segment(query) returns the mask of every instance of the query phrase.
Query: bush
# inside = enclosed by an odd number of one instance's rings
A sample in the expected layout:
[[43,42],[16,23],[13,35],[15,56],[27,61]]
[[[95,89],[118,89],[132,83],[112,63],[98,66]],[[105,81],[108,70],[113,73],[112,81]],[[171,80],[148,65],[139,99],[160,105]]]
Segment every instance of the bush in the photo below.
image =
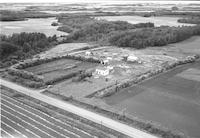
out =
[[93,76],[92,75],[92,72],[82,72],[81,74],[77,75],[78,76],[71,81],[73,81],[77,82],[81,81],[86,78],[89,77]]
[[59,24],[56,22],[54,22],[50,25],[54,26],[58,26]]
[[49,81],[45,82],[46,85],[51,85],[64,80],[71,78],[75,76],[76,76],[82,72],[83,71],[79,71],[75,72],[65,75],[59,77]]
[[33,74],[33,73],[25,71],[12,68],[10,68],[7,70],[10,75],[12,75],[20,77],[26,79],[33,80],[31,81],[43,82],[43,78],[42,80],[39,76]]

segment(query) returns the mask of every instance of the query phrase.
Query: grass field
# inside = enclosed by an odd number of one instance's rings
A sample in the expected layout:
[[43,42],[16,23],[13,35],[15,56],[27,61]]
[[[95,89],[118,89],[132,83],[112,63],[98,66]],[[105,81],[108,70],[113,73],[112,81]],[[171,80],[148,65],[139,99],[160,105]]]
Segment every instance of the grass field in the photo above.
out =
[[200,37],[198,36],[193,36],[195,37],[191,37],[191,38],[184,41],[178,43],[170,44],[169,47],[181,49],[179,50],[185,53],[192,53],[199,54],[200,56]]
[[48,58],[58,56],[62,56],[74,51],[81,49],[87,48],[91,48],[95,46],[94,44],[82,43],[63,43],[65,44],[60,44],[56,46],[51,49],[41,53],[35,56],[39,56],[41,58]]

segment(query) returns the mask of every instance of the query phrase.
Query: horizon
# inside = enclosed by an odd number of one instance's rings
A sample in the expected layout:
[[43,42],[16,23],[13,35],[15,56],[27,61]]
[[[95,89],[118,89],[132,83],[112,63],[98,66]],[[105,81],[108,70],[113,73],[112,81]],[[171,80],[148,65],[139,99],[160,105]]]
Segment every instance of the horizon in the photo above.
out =
[[66,0],[68,1],[64,0],[57,0],[56,2],[51,0],[43,0],[45,1],[37,0],[1,0],[0,3],[3,4],[11,3],[16,4],[36,3],[58,3],[69,4],[74,3],[72,4],[77,3],[106,3],[104,4],[108,3],[112,3],[123,4],[128,2],[135,3],[144,3],[149,2],[153,3],[155,2],[164,3],[162,4],[167,3],[174,4],[183,3],[195,3],[193,2],[198,3],[200,3],[200,1],[198,0],[170,0],[166,1],[168,0]]

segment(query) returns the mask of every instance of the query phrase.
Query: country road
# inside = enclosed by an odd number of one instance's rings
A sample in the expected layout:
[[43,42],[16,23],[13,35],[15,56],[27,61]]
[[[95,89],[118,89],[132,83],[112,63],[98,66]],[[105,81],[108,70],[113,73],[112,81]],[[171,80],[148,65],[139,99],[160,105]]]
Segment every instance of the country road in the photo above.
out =
[[40,91],[34,90],[29,89],[19,85],[12,82],[10,82],[0,78],[0,84],[7,87],[32,97],[42,101],[51,105],[55,106],[64,110],[68,111],[85,118],[99,124],[101,124],[107,127],[122,133],[128,136],[135,138],[157,138],[157,137],[140,130],[137,129],[127,125],[111,119],[98,114],[76,106],[66,102],[50,97],[40,93]]

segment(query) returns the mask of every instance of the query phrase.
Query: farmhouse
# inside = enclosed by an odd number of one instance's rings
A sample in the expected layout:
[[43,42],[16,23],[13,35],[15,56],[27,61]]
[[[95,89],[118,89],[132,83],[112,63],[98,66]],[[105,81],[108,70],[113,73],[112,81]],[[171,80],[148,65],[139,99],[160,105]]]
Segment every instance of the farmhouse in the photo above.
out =
[[104,76],[109,75],[110,71],[114,68],[110,66],[106,67],[99,67],[96,69],[96,73],[99,75],[100,75]]
[[138,57],[137,57],[134,55],[130,55],[127,57],[127,61],[133,62],[137,62],[138,61]]
[[94,54],[90,51],[86,51],[85,54],[86,56],[90,56]]

